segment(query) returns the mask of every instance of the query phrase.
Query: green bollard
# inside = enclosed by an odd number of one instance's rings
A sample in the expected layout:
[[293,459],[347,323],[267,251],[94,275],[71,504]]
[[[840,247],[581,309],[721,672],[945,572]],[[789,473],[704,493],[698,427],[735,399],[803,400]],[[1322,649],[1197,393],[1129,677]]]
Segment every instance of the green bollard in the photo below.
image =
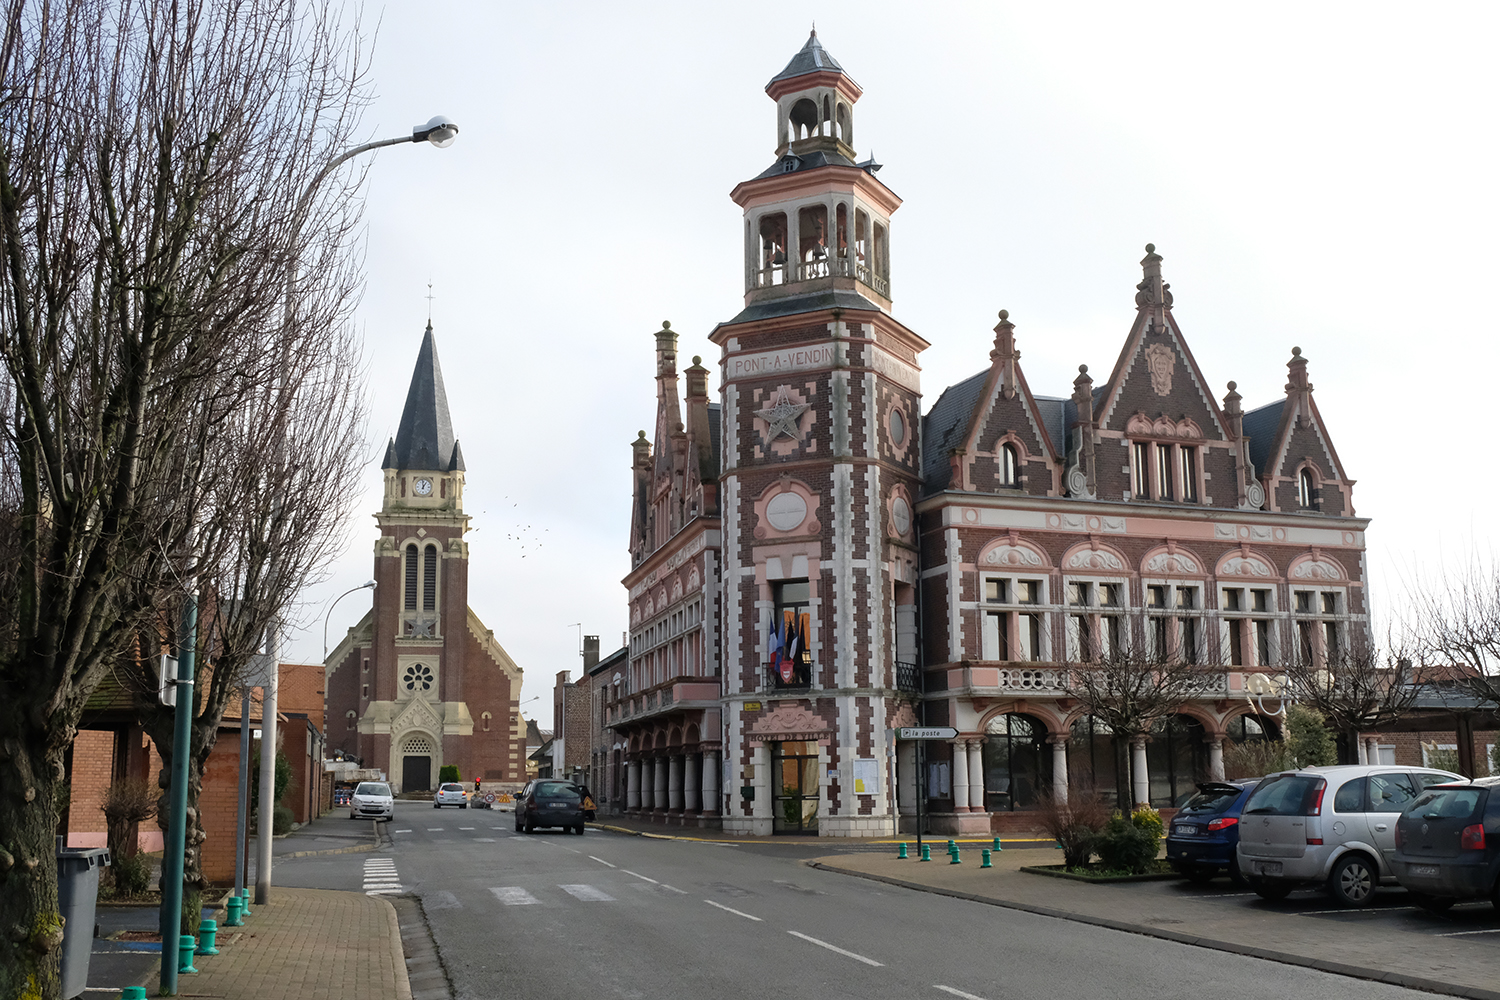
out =
[[923,862],[931,861],[930,852],[931,850],[930,845],[924,844],[921,847],[921,856],[919,860]]
[[1054,844],[1055,849],[1063,850],[1063,846],[1059,841]]
[[193,967],[192,960],[196,943],[193,935],[181,935],[179,939],[179,974],[196,974],[199,970]]
[[908,845],[903,841],[899,846],[898,859],[908,859]]
[[961,862],[959,849],[956,845],[951,853],[950,860],[950,864],[960,864]]
[[239,891],[241,899],[241,917],[248,917],[252,916],[252,912],[250,908],[250,889],[244,888]]
[[990,850],[987,849],[982,851],[982,868],[991,868],[992,866],[991,860],[992,855]]
[[997,852],[1002,851],[1003,849],[1001,838],[997,836],[993,841],[993,850]]
[[950,838],[947,842],[947,852],[951,855],[956,848],[956,841]]
[[217,922],[213,919],[205,918],[200,921],[199,934],[199,945],[194,953],[200,956],[212,956],[220,953],[216,945]]
[[119,1000],[146,1000],[145,988],[138,986],[130,986],[128,987],[123,987],[120,995]]
[[244,901],[237,895],[231,895],[225,899],[226,918],[224,926],[231,927],[243,926],[241,913]]

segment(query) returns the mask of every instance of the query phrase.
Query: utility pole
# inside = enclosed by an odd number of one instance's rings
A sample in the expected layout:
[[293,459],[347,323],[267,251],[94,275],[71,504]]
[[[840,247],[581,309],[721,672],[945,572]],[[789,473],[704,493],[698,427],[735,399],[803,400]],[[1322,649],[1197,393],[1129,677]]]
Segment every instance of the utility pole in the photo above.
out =
[[277,700],[279,673],[279,622],[273,622],[267,632],[266,651],[267,664],[263,685],[261,754],[255,901],[258,905],[269,903],[271,880],[273,821],[276,804],[274,797],[275,770],[277,751]]
[[181,618],[178,647],[172,767],[168,796],[168,828],[162,863],[162,900],[159,917],[159,929],[162,945],[160,993],[166,996],[176,996],[178,983],[177,945],[181,934],[183,885],[186,837],[187,788],[191,747],[191,721],[196,706],[195,689],[195,660],[198,614],[197,580],[190,576]]

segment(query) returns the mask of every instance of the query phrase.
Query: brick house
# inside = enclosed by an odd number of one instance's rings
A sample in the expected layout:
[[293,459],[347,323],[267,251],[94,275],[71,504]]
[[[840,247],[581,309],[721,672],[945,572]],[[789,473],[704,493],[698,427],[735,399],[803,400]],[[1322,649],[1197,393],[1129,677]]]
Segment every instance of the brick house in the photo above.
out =
[[379,533],[375,543],[373,608],[341,640],[327,659],[328,745],[360,758],[366,767],[384,770],[401,792],[433,788],[443,764],[457,765],[462,780],[492,782],[504,790],[518,789],[526,777],[525,734],[518,698],[523,672],[467,603],[469,564],[466,533],[470,516],[463,511],[464,461],[451,421],[431,324],[424,334],[398,430],[386,451],[384,501],[376,517]]
[[[919,358],[929,342],[892,315],[891,220],[902,200],[876,178],[881,165],[854,152],[854,107],[863,92],[814,35],[765,89],[777,106],[775,160],[730,195],[744,213],[744,308],[709,334],[721,351],[716,401],[699,358],[686,371],[686,417],[679,398],[675,334],[666,323],[656,334],[656,436],[633,442],[629,655],[623,683],[602,696],[604,717],[624,755],[626,814],[747,833],[882,834],[909,824],[918,793],[916,744],[893,738],[903,726],[952,726],[957,738],[926,745],[920,794],[937,830],[971,832],[1023,827],[1040,794],[1091,786],[1118,802],[1170,805],[1198,781],[1221,775],[1223,744],[1276,731],[1246,695],[1267,686],[1298,649],[1322,662],[1366,640],[1365,521],[1354,514],[1352,486],[1314,399],[1305,356],[1292,348],[1285,395],[1246,411],[1232,381],[1220,398],[1192,355],[1155,247],[1147,246],[1116,362],[1097,386],[1087,368],[1053,395],[1034,393],[1021,367],[1015,325],[1003,310],[992,337],[975,338],[976,375],[942,391],[924,416]],[[1068,665],[1100,659],[1127,644],[1202,667],[1200,692],[1158,734],[1126,743],[1068,697]]]

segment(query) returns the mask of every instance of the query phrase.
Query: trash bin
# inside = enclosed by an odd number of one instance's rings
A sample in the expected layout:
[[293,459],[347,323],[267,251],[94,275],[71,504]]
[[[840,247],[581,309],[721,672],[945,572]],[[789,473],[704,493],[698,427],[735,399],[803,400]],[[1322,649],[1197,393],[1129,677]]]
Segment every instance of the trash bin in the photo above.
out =
[[59,847],[57,851],[59,911],[65,922],[60,963],[61,995],[65,1000],[80,996],[86,988],[93,943],[100,868],[111,863],[108,849],[71,849]]

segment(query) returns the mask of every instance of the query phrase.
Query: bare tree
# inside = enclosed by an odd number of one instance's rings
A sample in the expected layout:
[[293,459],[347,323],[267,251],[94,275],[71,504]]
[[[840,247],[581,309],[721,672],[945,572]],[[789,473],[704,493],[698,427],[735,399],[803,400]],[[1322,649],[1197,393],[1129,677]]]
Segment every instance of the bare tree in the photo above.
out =
[[1416,576],[1406,595],[1407,616],[1402,628],[1416,649],[1425,673],[1436,681],[1434,686],[1442,691],[1465,690],[1481,705],[1500,705],[1500,569],[1493,560],[1475,555],[1461,567],[1441,572],[1435,580]]
[[1083,654],[1068,662],[1066,686],[1068,696],[1077,700],[1087,713],[1104,722],[1116,736],[1128,740],[1144,737],[1168,721],[1190,699],[1216,690],[1215,685],[1222,685],[1222,670],[1205,665],[1200,636],[1192,634],[1166,616],[1136,614],[1118,619],[1118,640],[1089,655],[1099,644],[1083,643]]
[[1322,715],[1330,727],[1344,737],[1343,763],[1358,762],[1358,733],[1387,726],[1404,716],[1416,702],[1423,688],[1407,651],[1394,641],[1384,650],[1374,648],[1361,637],[1354,637],[1343,647],[1333,651],[1317,649],[1294,629],[1289,629],[1281,652],[1290,695]]
[[[365,98],[356,32],[325,6],[254,0],[145,0],[123,5],[81,0],[8,0],[0,59],[0,497],[0,999],[58,996],[56,952],[61,940],[53,843],[58,821],[54,795],[82,708],[105,671],[161,626],[161,610],[181,597],[196,567],[226,609],[235,601],[280,608],[300,570],[286,562],[234,571],[237,544],[259,559],[297,527],[264,500],[307,483],[271,442],[298,425],[298,400],[349,381],[343,355],[359,270],[351,248],[358,176],[338,178],[295,216],[306,181],[350,140]],[[285,319],[287,275],[299,261],[304,267],[290,324]],[[355,414],[314,409],[305,419],[336,421]],[[233,657],[227,640],[217,656],[231,672]]]

